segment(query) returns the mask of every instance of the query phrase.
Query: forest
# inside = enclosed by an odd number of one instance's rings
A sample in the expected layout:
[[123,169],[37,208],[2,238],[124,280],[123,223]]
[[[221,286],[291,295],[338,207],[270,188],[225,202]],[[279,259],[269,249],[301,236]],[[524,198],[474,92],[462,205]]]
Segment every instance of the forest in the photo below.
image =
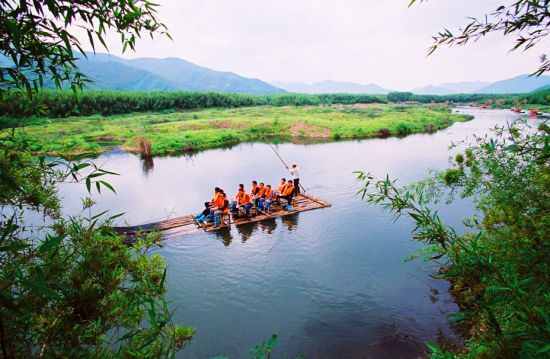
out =
[[486,104],[499,107],[507,107],[520,104],[550,105],[547,99],[550,89],[524,94],[462,94],[441,96],[431,95],[416,95],[409,92],[393,92],[386,95],[351,94],[323,94],[313,95],[292,93],[269,95],[251,95],[232,93],[171,91],[136,92],[101,90],[86,90],[76,93],[69,90],[46,90],[38,92],[30,101],[24,92],[14,92],[0,105],[1,127],[8,127],[14,123],[13,119],[31,117],[35,116],[37,107],[43,116],[54,118],[74,116],[86,116],[98,114],[105,116],[138,112],[149,112],[180,109],[231,108],[268,105],[273,106],[303,106],[339,104],[405,102],[419,103]]

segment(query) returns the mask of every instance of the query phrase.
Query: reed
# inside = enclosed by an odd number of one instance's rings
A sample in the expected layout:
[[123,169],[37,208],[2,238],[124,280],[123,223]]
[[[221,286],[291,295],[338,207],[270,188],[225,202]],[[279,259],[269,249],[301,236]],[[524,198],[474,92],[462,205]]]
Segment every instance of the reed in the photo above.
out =
[[139,137],[136,141],[137,142],[138,150],[142,158],[148,158],[152,157],[152,147],[151,142],[147,139],[143,137]]

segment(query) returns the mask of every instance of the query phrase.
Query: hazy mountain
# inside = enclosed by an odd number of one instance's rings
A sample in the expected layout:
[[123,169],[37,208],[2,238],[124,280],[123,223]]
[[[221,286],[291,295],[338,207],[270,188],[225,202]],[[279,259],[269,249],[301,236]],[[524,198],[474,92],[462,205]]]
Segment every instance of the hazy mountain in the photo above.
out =
[[[159,91],[186,90],[184,86],[180,85],[153,73],[112,61],[98,62],[100,61],[93,61],[79,60],[77,63],[81,71],[94,81],[86,86],[87,89],[96,89],[134,91]],[[45,88],[55,88],[53,81],[45,81]]]
[[[167,58],[163,59],[149,58],[140,58],[129,60],[103,53],[87,53],[87,59],[80,54],[77,64],[81,71],[95,81],[87,85],[87,89],[106,89],[132,91],[166,91],[177,90],[202,91],[231,92],[253,94],[267,94],[284,93],[285,91],[258,79],[245,78],[234,73],[217,71],[202,67],[178,58]],[[0,54],[0,66],[12,66],[12,60]],[[44,88],[54,88],[54,82],[45,78]]]
[[535,90],[550,84],[550,76],[544,76],[544,75],[537,77],[530,77],[527,75],[521,75],[516,77],[509,79],[496,82],[477,91],[477,93],[524,93],[531,92]]
[[328,93],[351,93],[356,94],[360,93],[367,94],[386,94],[390,92],[390,90],[385,89],[375,84],[369,84],[365,85],[349,82],[341,82],[329,80],[323,81],[311,84],[297,83],[292,83],[274,82],[273,84],[290,92],[299,93],[315,94]]
[[190,62],[177,58],[166,58],[162,59],[152,58],[140,58],[129,60],[107,54],[97,53],[95,54],[88,54],[88,62],[93,63],[100,63],[107,67],[111,66],[111,63],[117,63],[129,67],[147,72],[161,78],[174,87],[173,89],[183,89],[195,91],[207,91],[232,92],[254,94],[266,94],[283,93],[285,91],[258,79],[252,79],[243,77],[231,72],[225,72],[217,71],[196,65]]
[[430,85],[419,88],[416,88],[410,91],[412,92],[412,93],[420,95],[441,95],[456,94],[457,92],[449,88],[441,86],[435,86]]
[[443,83],[436,86],[431,85],[413,89],[411,92],[422,95],[445,95],[456,94],[475,93],[482,88],[492,84],[488,82],[476,81],[469,81],[465,82]]
[[465,82],[457,82],[443,83],[437,86],[442,88],[446,88],[457,93],[475,93],[482,88],[487,86],[491,84],[490,82],[478,81],[467,81]]

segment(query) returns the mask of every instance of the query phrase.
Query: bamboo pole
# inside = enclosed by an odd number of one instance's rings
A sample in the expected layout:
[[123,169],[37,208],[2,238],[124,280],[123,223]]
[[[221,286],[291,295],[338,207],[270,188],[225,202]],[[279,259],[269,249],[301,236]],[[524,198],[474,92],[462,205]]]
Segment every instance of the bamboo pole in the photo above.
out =
[[[267,143],[268,143],[271,148],[284,165],[288,170],[289,168],[289,167],[273,146],[262,133],[262,136],[266,142]],[[299,183],[300,188],[301,188],[304,193],[306,192],[305,188],[303,187],[301,183]]]

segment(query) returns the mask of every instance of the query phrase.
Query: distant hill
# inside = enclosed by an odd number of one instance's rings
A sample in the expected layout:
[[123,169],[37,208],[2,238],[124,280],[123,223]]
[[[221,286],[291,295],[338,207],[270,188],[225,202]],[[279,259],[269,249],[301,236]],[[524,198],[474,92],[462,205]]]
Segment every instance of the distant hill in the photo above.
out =
[[[286,92],[285,90],[278,88],[258,79],[245,78],[234,73],[217,71],[202,67],[178,58],[167,58],[163,59],[149,58],[140,58],[129,60],[103,53],[87,53],[87,59],[80,54],[77,64],[81,71],[95,81],[87,85],[87,89],[104,89],[134,91],[166,91],[177,90],[200,91],[229,92],[252,94],[273,94]],[[12,60],[0,54],[0,66],[10,66]],[[44,88],[55,88],[53,81],[45,79]]]
[[467,81],[463,82],[455,82],[443,83],[437,86],[447,88],[457,93],[475,93],[482,88],[487,86],[491,84],[490,82],[478,81]]
[[420,95],[443,95],[456,94],[457,92],[449,88],[441,86],[435,86],[430,85],[419,88],[416,88],[410,91],[412,92],[412,93]]
[[180,88],[193,91],[207,91],[232,92],[254,94],[268,94],[283,93],[285,91],[258,79],[252,79],[243,77],[231,72],[225,72],[217,71],[196,65],[188,61],[177,58],[166,58],[162,59],[152,58],[139,58],[130,60],[111,55],[96,52],[95,56],[92,54],[88,54],[90,62],[99,62],[103,63],[116,62],[131,67],[152,73],[176,85]]
[[285,89],[287,91],[297,93],[315,94],[328,93],[348,93],[357,94],[361,93],[366,94],[386,94],[391,91],[374,84],[369,84],[365,85],[349,82],[341,82],[329,80],[323,81],[311,84],[297,83],[292,83],[274,82],[273,84],[278,87]]
[[526,93],[531,92],[547,85],[550,85],[550,76],[543,75],[538,77],[530,77],[527,75],[522,75],[509,79],[496,82],[488,86],[482,88],[475,92],[480,93]]
[[491,84],[492,83],[487,82],[477,81],[471,81],[467,82],[442,83],[442,84],[435,86],[431,85],[413,89],[411,92],[421,95],[447,95],[454,94],[475,93],[482,88]]
[[[107,61],[103,62],[93,61],[79,60],[77,64],[82,72],[86,74],[91,79],[95,81],[87,84],[86,88],[93,89],[135,91],[159,91],[186,90],[184,86],[180,85],[153,73],[112,61]],[[45,81],[44,87],[52,89],[55,88],[53,81]]]

